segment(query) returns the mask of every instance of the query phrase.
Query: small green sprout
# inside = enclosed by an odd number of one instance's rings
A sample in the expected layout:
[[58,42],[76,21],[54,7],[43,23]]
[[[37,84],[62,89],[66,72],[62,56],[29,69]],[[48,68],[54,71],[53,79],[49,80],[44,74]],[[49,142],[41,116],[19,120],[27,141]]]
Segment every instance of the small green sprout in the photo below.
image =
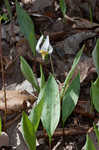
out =
[[0,21],[4,20],[4,21],[8,20],[8,18],[6,14],[2,14],[1,16],[0,14]]

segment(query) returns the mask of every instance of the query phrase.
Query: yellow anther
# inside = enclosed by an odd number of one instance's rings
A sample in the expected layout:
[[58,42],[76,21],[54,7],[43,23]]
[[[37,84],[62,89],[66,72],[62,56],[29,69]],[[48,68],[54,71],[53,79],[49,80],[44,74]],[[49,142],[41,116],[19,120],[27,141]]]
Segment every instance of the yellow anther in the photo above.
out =
[[40,54],[42,55],[42,59],[44,60],[46,55],[48,54],[48,51],[40,50]]

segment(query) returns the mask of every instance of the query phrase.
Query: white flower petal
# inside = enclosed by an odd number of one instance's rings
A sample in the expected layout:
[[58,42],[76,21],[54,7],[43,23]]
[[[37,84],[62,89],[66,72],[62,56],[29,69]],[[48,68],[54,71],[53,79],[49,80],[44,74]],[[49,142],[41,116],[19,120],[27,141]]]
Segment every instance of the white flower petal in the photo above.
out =
[[47,51],[48,51],[49,43],[49,36],[47,36],[42,46],[41,47],[42,50]]
[[49,44],[49,49],[48,53],[51,54],[53,51],[53,46],[52,48],[51,44]]
[[40,49],[40,44],[41,44],[44,37],[43,34],[39,39],[36,46],[36,51],[39,52],[40,52],[41,48]]

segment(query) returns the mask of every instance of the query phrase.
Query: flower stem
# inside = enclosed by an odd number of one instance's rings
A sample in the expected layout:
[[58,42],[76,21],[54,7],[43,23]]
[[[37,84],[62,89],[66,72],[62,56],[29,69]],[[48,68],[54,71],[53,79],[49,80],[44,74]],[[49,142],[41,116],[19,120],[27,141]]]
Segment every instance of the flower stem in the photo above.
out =
[[52,72],[54,77],[55,77],[54,68],[51,55],[50,54],[50,59]]

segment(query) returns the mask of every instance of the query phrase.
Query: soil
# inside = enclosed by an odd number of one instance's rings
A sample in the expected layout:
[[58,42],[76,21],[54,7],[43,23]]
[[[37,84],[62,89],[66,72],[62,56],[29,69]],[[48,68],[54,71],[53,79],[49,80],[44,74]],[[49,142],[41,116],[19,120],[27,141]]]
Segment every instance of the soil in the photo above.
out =
[[[80,94],[78,102],[76,107],[70,116],[66,121],[63,136],[63,132],[61,120],[56,130],[52,139],[51,150],[84,150],[84,146],[86,141],[86,136],[88,133],[93,140],[97,150],[99,150],[99,146],[96,139],[93,129],[93,123],[97,123],[99,120],[99,114],[94,108],[91,112],[91,102],[90,91],[91,83],[96,80],[97,76],[96,69],[93,62],[92,56],[92,52],[96,44],[97,39],[99,35],[99,0],[88,0],[84,1],[80,0],[65,0],[67,10],[65,18],[63,18],[59,5],[59,0],[20,0],[20,4],[26,11],[30,16],[34,24],[35,30],[36,39],[40,39],[39,38],[42,32],[45,36],[49,34],[50,41],[52,46],[54,50],[52,56],[52,60],[54,69],[55,77],[61,87],[72,65],[74,59],[77,53],[85,43],[85,47],[79,63],[76,68],[73,77],[74,78],[80,70]],[[23,91],[28,85],[22,84],[25,80],[21,72],[20,67],[20,56],[23,56],[31,66],[33,71],[38,79],[39,81],[40,75],[40,64],[42,64],[43,69],[46,80],[47,80],[49,75],[52,71],[50,60],[49,56],[46,61],[43,61],[40,55],[33,56],[31,49],[26,39],[20,31],[19,25],[17,19],[15,6],[15,2],[13,0],[9,0],[10,3],[13,17],[12,21],[8,18],[8,20],[2,20],[1,25],[1,32],[2,34],[1,41],[3,56],[3,62],[5,78],[5,82],[6,90],[19,90]],[[9,145],[5,149],[28,150],[27,146],[23,139],[21,132],[21,121],[22,111],[25,110],[29,114],[30,111],[33,104],[29,103],[29,107],[25,107],[23,99],[22,106],[19,111],[17,109],[11,113],[7,113],[6,129],[9,136]],[[37,150],[45,150],[49,149],[48,137],[45,131],[43,131],[42,123],[41,122],[37,134]],[[8,12],[3,2],[0,2],[0,15],[6,14],[8,16]],[[2,92],[3,87],[2,72],[2,67],[0,63],[0,87]],[[0,108],[0,113],[3,121],[4,117],[4,110]],[[92,16],[93,22],[90,21],[90,15],[89,8],[93,9],[92,10]],[[32,88],[29,85],[29,90]]]

